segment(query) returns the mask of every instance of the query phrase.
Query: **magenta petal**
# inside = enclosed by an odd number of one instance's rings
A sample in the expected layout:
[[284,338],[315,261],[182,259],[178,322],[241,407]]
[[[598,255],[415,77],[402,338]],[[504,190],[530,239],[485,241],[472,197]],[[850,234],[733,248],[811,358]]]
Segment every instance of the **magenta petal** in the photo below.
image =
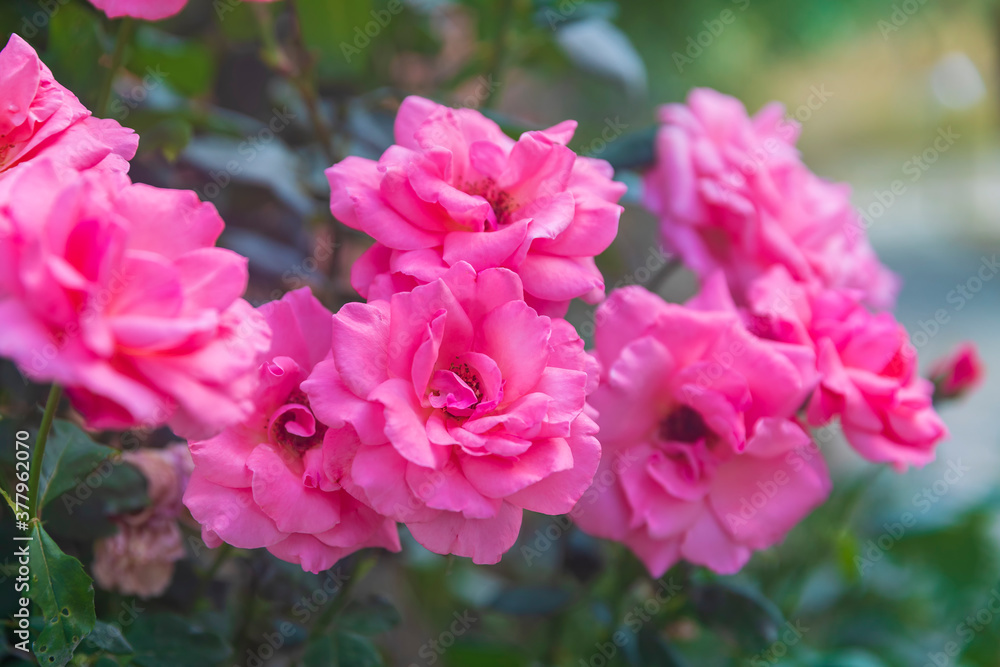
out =
[[263,445],[255,449],[246,462],[253,476],[252,488],[254,500],[265,513],[272,518],[277,528],[283,532],[319,533],[328,530],[337,524],[340,518],[340,503],[337,494],[305,487],[300,463],[296,461],[299,469],[294,470],[273,445]]
[[276,527],[274,521],[257,506],[249,489],[229,489],[209,482],[195,470],[184,493],[184,503],[196,521],[206,530],[210,530],[226,542],[238,548],[257,548],[273,545],[285,537]]
[[549,318],[540,317],[525,302],[511,301],[496,308],[483,319],[479,333],[480,341],[476,350],[492,358],[499,368],[505,383],[504,388],[505,401],[512,401],[531,391],[539,380],[548,360],[548,343],[551,333]]
[[345,304],[333,318],[333,357],[343,383],[357,396],[363,398],[388,377],[386,369],[386,353],[388,345],[389,325],[388,307],[383,301],[370,304],[352,303]]
[[500,561],[502,556],[516,541],[522,518],[522,511],[505,502],[494,518],[484,519],[468,519],[457,513],[443,513],[433,521],[422,523],[408,523],[407,526],[415,539],[422,545],[435,553],[448,554],[471,558],[475,564],[494,564]]
[[490,518],[496,516],[502,502],[498,499],[486,498],[471,485],[455,464],[447,464],[438,471],[411,464],[406,467],[406,482],[415,496],[421,500],[429,507],[450,512],[461,512],[466,518],[479,519]]

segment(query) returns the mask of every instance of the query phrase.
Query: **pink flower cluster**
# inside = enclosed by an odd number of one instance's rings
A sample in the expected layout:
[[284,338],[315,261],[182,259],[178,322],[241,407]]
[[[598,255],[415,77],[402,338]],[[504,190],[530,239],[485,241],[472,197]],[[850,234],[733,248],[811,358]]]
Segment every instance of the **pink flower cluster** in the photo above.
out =
[[337,560],[364,546],[379,546],[399,551],[399,538],[394,524],[351,496],[352,481],[343,474],[344,449],[333,431],[318,420],[310,400],[301,389],[314,367],[330,357],[334,317],[304,288],[259,308],[275,335],[258,371],[260,381],[253,396],[254,408],[249,418],[213,438],[189,443],[196,468],[183,500],[201,526],[206,545],[216,547],[225,542],[243,548],[265,547],[273,554],[315,573],[330,568]]
[[[806,430],[838,420],[848,442],[866,459],[898,468],[929,463],[947,430],[932,406],[933,385],[917,374],[915,351],[903,327],[888,312],[874,313],[865,306],[886,307],[893,303],[898,282],[879,262],[848,199],[847,188],[822,181],[804,166],[793,146],[799,130],[772,104],[750,119],[738,101],[710,90],[695,90],[686,105],[665,106],[656,143],[657,163],[645,179],[644,201],[660,218],[664,242],[702,279],[702,291],[684,307],[667,303],[637,287],[617,291],[598,310],[594,351],[602,367],[601,385],[593,397],[604,455],[598,480],[574,514],[584,531],[625,542],[657,576],[681,558],[726,574],[738,571],[755,551],[772,545],[828,495],[831,485],[822,454]],[[954,373],[949,367],[939,372],[944,385]]]
[[377,162],[352,156],[327,170],[332,191],[331,209],[336,219],[375,238],[376,243],[352,268],[352,284],[366,299],[379,299],[437,279],[458,262],[468,262],[476,271],[501,266],[519,274],[528,303],[544,314],[563,316],[571,299],[580,297],[594,304],[604,297],[604,280],[593,259],[614,241],[622,208],[617,203],[626,186],[611,180],[612,169],[605,161],[577,156],[568,146],[577,124],[569,120],[546,130],[525,133],[516,141],[506,136],[495,123],[472,109],[451,109],[418,97],[409,97],[402,103],[395,125],[396,143]]
[[[831,492],[830,475],[808,429],[838,420],[847,439],[863,457],[900,468],[928,463],[947,430],[932,407],[933,384],[917,375],[915,350],[893,315],[868,309],[892,304],[897,282],[875,257],[843,187],[820,180],[802,164],[794,148],[796,131],[773,105],[751,120],[737,101],[704,89],[663,111],[656,166],[646,178],[645,202],[661,217],[664,240],[703,279],[700,293],[685,305],[671,304],[638,286],[619,289],[608,297],[594,258],[616,238],[624,189],[605,162],[576,155],[567,145],[576,127],[572,120],[512,140],[482,114],[411,97],[403,101],[395,125],[396,142],[376,162],[352,156],[328,169],[333,216],[376,241],[352,268],[352,283],[366,300],[330,312],[305,288],[254,310],[242,297],[248,280],[246,259],[214,245],[224,225],[216,210],[193,193],[132,184],[126,175],[137,137],[113,121],[95,120],[15,35],[0,57],[0,350],[34,379],[62,384],[88,426],[107,430],[166,424],[190,441],[193,472],[183,497],[207,544],[259,548],[316,573],[365,546],[399,550],[398,523],[430,551],[496,564],[518,538],[523,511],[573,515],[585,531],[627,544],[657,577],[681,558],[729,574],[781,539]],[[177,483],[160,493],[160,452],[134,457],[150,479],[155,509],[122,522],[122,534],[99,544],[95,574],[105,585],[148,596],[162,591],[182,551],[176,538]],[[942,396],[961,394],[982,375],[975,354],[967,349],[933,373]],[[563,316],[574,297],[599,304],[593,353]],[[113,14],[158,17],[185,4],[93,1]]]
[[225,225],[212,205],[200,202],[195,194],[130,183],[125,173],[138,138],[113,121],[97,121],[56,81],[25,42],[15,36],[0,54],[8,102],[0,103],[0,125],[7,130],[4,170],[0,175],[0,320],[0,354],[13,359],[31,379],[61,383],[90,428],[121,428],[167,424],[184,437],[206,437],[249,415],[259,356],[266,350],[270,334],[262,318],[241,298],[247,283],[246,259],[213,245]]
[[570,323],[546,313],[564,313],[570,298],[601,299],[605,287],[593,260],[616,236],[623,186],[612,181],[608,164],[578,157],[565,146],[574,128],[570,122],[511,141],[496,125],[474,111],[448,109],[417,97],[405,100],[396,123],[397,141],[377,163],[350,157],[330,169],[333,213],[345,223],[372,233],[378,242],[354,267],[354,282],[369,302],[345,304],[336,315],[328,313],[305,291],[260,308],[274,334],[250,417],[213,438],[191,442],[196,469],[185,499],[210,546],[225,541],[241,547],[259,547],[316,572],[359,547],[378,546],[398,550],[397,521],[432,552],[470,557],[476,563],[495,563],[516,542],[524,509],[550,514],[569,513],[591,483],[601,457],[594,410],[586,401],[598,384],[597,364]]
[[771,103],[751,119],[739,101],[709,89],[692,90],[686,105],[672,104],[661,108],[661,127],[656,139],[657,164],[645,177],[644,202],[661,220],[661,230],[668,249],[678,253],[688,267],[704,279],[717,269],[724,272],[738,303],[751,282],[775,265],[784,266],[795,280],[820,283],[834,289],[854,288],[862,291],[864,302],[879,308],[891,307],[898,289],[898,279],[880,264],[866,238],[863,222],[850,203],[848,186],[822,181],[803,164],[794,145],[800,131],[796,122],[785,120],[783,106]]

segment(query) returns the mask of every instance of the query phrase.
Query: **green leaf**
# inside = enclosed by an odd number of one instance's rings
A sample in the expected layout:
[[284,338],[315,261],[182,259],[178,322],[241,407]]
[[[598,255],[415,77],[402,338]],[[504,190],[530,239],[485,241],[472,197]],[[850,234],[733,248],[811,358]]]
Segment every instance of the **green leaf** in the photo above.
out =
[[660,667],[686,667],[687,663],[680,654],[652,629],[647,627],[640,632],[639,639],[639,651],[642,665],[656,665]]
[[322,77],[336,77],[356,74],[362,71],[369,59],[372,46],[388,23],[398,17],[383,8],[379,14],[384,20],[380,23],[375,19],[371,0],[354,0],[347,2],[340,0],[299,0],[295,4],[303,39],[308,49],[319,58],[319,70]]
[[88,107],[92,108],[106,69],[94,65],[106,54],[101,42],[100,14],[80,3],[62,3],[52,15],[49,23],[48,46],[43,60],[52,70],[58,82],[75,92]]
[[98,620],[93,630],[84,642],[84,646],[94,651],[99,650],[118,655],[126,655],[132,653],[133,649],[124,636],[118,626]]
[[362,635],[371,636],[386,632],[399,624],[401,620],[400,613],[388,600],[380,596],[372,596],[363,601],[354,601],[346,608],[338,625],[345,630]]
[[308,645],[302,657],[302,667],[329,667],[335,664],[335,656],[336,648],[333,635],[327,635],[319,638]]
[[139,79],[134,89],[126,92],[125,102],[131,101],[140,102],[161,86],[168,86],[186,97],[197,97],[209,92],[215,78],[215,61],[208,46],[196,40],[185,40],[144,23],[137,32],[134,49],[129,61],[129,68]]
[[779,628],[785,623],[782,614],[772,602],[756,591],[725,582],[714,582],[695,586],[689,594],[697,616],[718,634],[739,645],[744,651],[755,653],[767,647],[778,638]]
[[104,460],[116,453],[115,449],[94,443],[81,429],[69,422],[56,419],[53,424],[43,458],[39,487],[40,506],[44,506],[67,491],[76,487]]
[[148,505],[149,501],[146,490],[146,480],[137,467],[120,460],[114,465],[99,468],[101,474],[92,481],[100,481],[96,486],[81,487],[81,494],[63,494],[60,502],[52,503],[46,511],[46,526],[51,534],[72,539],[87,541],[116,534],[117,527],[110,517],[139,510]]
[[339,630],[337,633],[322,637],[310,644],[303,656],[302,663],[304,667],[380,667],[384,664],[381,656],[369,639],[353,633]]
[[514,615],[547,615],[555,612],[562,608],[570,601],[572,594],[567,590],[551,587],[519,587],[506,590],[500,593],[491,605],[492,609],[499,612]]
[[161,613],[142,614],[126,631],[126,638],[133,647],[135,654],[132,664],[148,667],[175,667],[180,664],[189,667],[212,667],[228,659],[233,649],[219,636],[197,623],[173,614]]
[[[530,663],[519,647],[477,639],[459,640],[443,654],[448,667],[508,667],[512,665],[523,665]],[[592,642],[588,647],[593,648]]]
[[96,621],[92,581],[78,560],[63,553],[41,526],[36,523],[32,532],[33,540],[25,543],[30,547],[31,597],[39,608],[45,625],[34,642],[33,649],[40,665],[56,667],[62,667],[70,661],[77,646],[94,628]]
[[382,658],[377,649],[368,638],[349,632],[341,631],[336,634],[336,666],[341,667],[380,667],[384,664]]

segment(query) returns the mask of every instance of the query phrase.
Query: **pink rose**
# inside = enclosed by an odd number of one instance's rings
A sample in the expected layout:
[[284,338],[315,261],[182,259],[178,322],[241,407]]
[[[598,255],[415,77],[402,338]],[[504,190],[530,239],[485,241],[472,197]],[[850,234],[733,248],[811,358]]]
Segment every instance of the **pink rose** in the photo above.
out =
[[817,369],[822,378],[808,405],[809,422],[814,425],[825,424],[837,416],[847,441],[865,458],[874,462],[888,462],[901,471],[908,465],[924,465],[933,460],[935,446],[947,436],[947,429],[932,406],[933,384],[918,376],[916,353],[905,330],[890,313],[871,314],[861,303],[861,292],[846,290],[825,290],[818,286],[796,283],[782,267],[777,267],[755,282],[749,290],[750,329],[762,337],[813,346],[817,356]]
[[182,497],[193,470],[193,462],[186,443],[172,444],[160,449],[145,448],[126,452],[122,455],[122,459],[140,470],[147,481],[147,495],[150,500],[150,505],[141,511],[121,517],[122,522],[137,525],[146,523],[154,516],[170,519],[175,519],[183,513]]
[[142,449],[124,454],[122,459],[139,468],[146,479],[150,506],[138,512],[117,517],[118,532],[114,535],[97,541],[94,547],[93,575],[98,585],[107,590],[114,590],[126,595],[137,595],[145,598],[159,596],[167,589],[173,576],[175,562],[185,557],[182,534],[176,522],[182,511],[181,498],[192,470],[192,462],[185,443],[176,443],[162,449]]
[[270,334],[264,321],[241,296],[247,285],[247,259],[213,246],[224,225],[213,205],[200,202],[194,193],[129,184],[121,174],[59,170],[46,160],[24,165],[0,182],[0,321],[0,355],[12,358],[32,379],[61,383],[91,429],[115,429],[166,424],[183,437],[204,437],[246,417],[253,406],[250,396],[254,389],[259,355],[266,350]]
[[666,302],[640,287],[628,287],[614,291],[597,310],[594,353],[602,368],[601,384],[590,400],[598,412],[599,437],[604,455],[593,485],[572,513],[578,525],[590,534],[626,543],[657,578],[681,558],[725,574],[737,572],[755,551],[773,545],[826,498],[831,487],[824,459],[794,416],[814,386],[813,358],[808,348],[779,348],[748,333],[734,311],[705,311]]
[[[106,13],[109,18],[131,17],[151,21],[156,21],[178,14],[186,5],[189,0],[90,0],[93,5]],[[273,2],[276,0],[244,0],[248,2]]]
[[81,170],[94,168],[126,173],[138,146],[138,137],[131,129],[123,128],[116,121],[94,118],[71,92],[56,82],[51,72],[39,59],[34,49],[15,33],[0,54],[0,179],[16,166],[40,158],[48,158],[62,168]]
[[487,269],[478,274],[469,263],[459,262],[440,278],[406,293],[397,293],[388,301],[346,304],[334,318],[333,359],[319,363],[303,387],[320,420],[335,430],[348,425],[357,431],[355,454],[348,473],[375,510],[406,524],[415,539],[433,552],[470,557],[477,563],[496,563],[516,540],[524,509],[554,515],[569,511],[589,484],[598,465],[600,450],[586,397],[596,383],[596,369],[574,328],[565,321],[542,316],[525,303],[519,276],[508,269]]
[[645,178],[644,202],[661,220],[661,230],[668,246],[703,278],[718,270],[724,271],[738,302],[751,281],[774,265],[784,266],[797,281],[817,281],[826,287],[862,289],[866,302],[876,307],[890,307],[898,289],[898,279],[880,264],[868,242],[860,218],[850,204],[848,187],[819,179],[802,164],[794,145],[800,129],[796,123],[783,120],[783,107],[772,103],[750,119],[740,101],[708,89],[696,89],[690,93],[687,105],[673,104],[663,107],[660,114],[662,125],[656,140],[657,165]]
[[975,344],[971,342],[966,342],[961,344],[948,355],[935,363],[930,372],[930,377],[935,387],[935,398],[950,399],[957,398],[978,387],[982,382],[985,376],[985,368]]
[[247,420],[208,440],[189,443],[196,467],[183,501],[201,526],[204,541],[213,548],[225,542],[241,548],[265,547],[274,555],[315,573],[329,568],[340,559],[363,547],[383,547],[396,551],[400,549],[396,523],[377,514],[346,492],[352,482],[343,475],[344,462],[352,456],[351,438],[318,422],[300,385],[317,363],[329,356],[332,336],[332,315],[312,295],[305,287],[259,308],[274,333],[272,344],[259,371],[261,380],[254,398],[254,411]]
[[144,524],[136,525],[122,522],[113,536],[98,540],[94,546],[94,560],[92,571],[97,585],[106,590],[116,591],[126,595],[137,595],[144,598],[157,597],[164,593],[172,580],[176,562],[184,558],[183,536],[175,520],[157,519]]
[[519,275],[530,304],[546,314],[562,315],[571,299],[581,297],[594,304],[604,297],[604,280],[593,259],[615,239],[622,207],[615,204],[627,188],[611,179],[613,172],[607,162],[578,156],[567,147],[577,124],[570,120],[544,131],[525,132],[517,142],[506,136],[496,124],[473,109],[451,109],[413,95],[404,100],[394,125],[397,144],[389,148],[378,162],[351,156],[326,171],[332,188],[331,209],[338,221],[373,236],[378,243],[353,266],[352,284],[367,300],[387,298],[391,293],[432,281],[461,260],[478,270],[505,266]]

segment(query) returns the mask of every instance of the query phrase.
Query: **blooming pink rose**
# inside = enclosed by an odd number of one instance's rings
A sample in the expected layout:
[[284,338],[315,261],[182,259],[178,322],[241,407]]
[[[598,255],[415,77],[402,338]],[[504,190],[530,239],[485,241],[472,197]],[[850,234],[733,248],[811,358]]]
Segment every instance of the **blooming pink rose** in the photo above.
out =
[[15,33],[0,54],[0,179],[18,165],[42,157],[52,160],[60,167],[81,170],[94,168],[126,173],[138,146],[138,137],[131,129],[123,128],[116,121],[94,118],[71,92],[56,82],[51,72],[39,59],[34,49]]
[[129,184],[121,174],[59,170],[47,160],[24,165],[0,182],[0,322],[0,355],[12,358],[32,379],[61,383],[91,429],[118,429],[167,423],[182,437],[204,437],[244,418],[251,409],[259,355],[267,349],[270,333],[265,322],[241,296],[248,282],[246,258],[213,246],[224,225],[213,205],[200,202],[194,193]]
[[329,356],[332,336],[332,315],[312,295],[305,287],[259,308],[275,335],[259,372],[261,380],[254,398],[254,411],[248,419],[211,439],[189,443],[196,467],[183,501],[201,526],[204,541],[213,548],[225,542],[241,548],[265,547],[274,555],[315,573],[329,568],[340,559],[365,546],[400,550],[397,525],[355,499],[346,490],[352,482],[343,475],[344,462],[353,454],[351,439],[317,421],[300,385],[317,363]]
[[890,313],[871,314],[860,302],[862,293],[849,290],[828,290],[795,282],[783,267],[776,267],[752,284],[749,293],[750,329],[761,337],[814,346],[817,357],[817,369],[822,378],[809,403],[808,416],[811,424],[819,426],[838,416],[845,436],[854,449],[869,461],[890,463],[902,471],[908,464],[924,465],[934,459],[934,448],[947,434],[947,429],[932,406],[933,384],[918,376],[916,353],[905,330]]
[[[109,18],[117,18],[126,16],[151,21],[156,21],[178,14],[186,5],[189,0],[90,0],[93,5],[106,13]],[[276,0],[244,0],[248,2],[273,2]]]
[[639,286],[615,290],[596,312],[595,354],[602,368],[601,384],[590,400],[597,411],[603,457],[593,485],[572,513],[579,527],[594,535],[626,543],[657,578],[680,558],[724,574],[737,572],[756,550],[772,546],[827,497],[831,486],[824,459],[794,416],[815,385],[814,359],[809,348],[775,346],[748,333],[734,311],[707,311],[665,302]]
[[331,209],[338,221],[372,235],[378,243],[353,266],[352,284],[367,299],[387,298],[390,293],[435,280],[459,261],[469,262],[476,270],[505,266],[518,274],[530,304],[547,314],[562,315],[571,299],[581,297],[594,304],[604,297],[604,280],[593,259],[615,239],[622,207],[615,204],[627,188],[611,179],[613,171],[606,161],[580,157],[567,147],[577,124],[570,120],[544,131],[525,132],[517,142],[506,136],[496,124],[473,109],[451,109],[413,95],[404,100],[394,125],[397,144],[389,148],[378,162],[352,156],[326,170],[332,188]]
[[524,509],[553,515],[569,511],[592,480],[601,453],[586,397],[596,383],[596,364],[583,350],[583,342],[569,323],[539,315],[525,301],[518,276],[508,269],[487,269],[478,274],[469,263],[459,262],[439,279],[383,301],[346,304],[334,318],[333,359],[319,363],[303,387],[319,419],[332,428],[353,427],[357,434],[349,475],[375,510],[406,524],[415,539],[433,552],[470,557],[477,563],[496,563],[515,541]]
[[930,372],[930,377],[935,386],[935,398],[953,399],[959,397],[979,386],[985,377],[985,368],[975,344],[971,342],[966,342],[961,344],[948,355],[935,363]]
[[173,576],[174,564],[185,556],[182,535],[177,522],[182,510],[181,499],[193,466],[186,444],[176,443],[162,449],[142,449],[124,454],[122,459],[139,468],[146,479],[150,505],[141,511],[116,517],[118,532],[113,536],[98,540],[94,546],[93,574],[96,582],[102,588],[145,598],[159,596],[167,589]]
[[817,281],[826,287],[861,289],[868,304],[878,307],[890,307],[898,287],[897,278],[880,264],[868,242],[860,219],[849,202],[849,187],[820,180],[803,165],[794,146],[800,129],[796,123],[783,120],[783,107],[771,103],[751,119],[739,101],[709,89],[696,89],[690,93],[687,105],[674,104],[663,107],[660,114],[662,125],[656,140],[657,164],[645,178],[644,203],[661,218],[661,230],[668,246],[703,278],[718,270],[724,271],[738,302],[751,281],[773,265],[783,265],[797,281]]

